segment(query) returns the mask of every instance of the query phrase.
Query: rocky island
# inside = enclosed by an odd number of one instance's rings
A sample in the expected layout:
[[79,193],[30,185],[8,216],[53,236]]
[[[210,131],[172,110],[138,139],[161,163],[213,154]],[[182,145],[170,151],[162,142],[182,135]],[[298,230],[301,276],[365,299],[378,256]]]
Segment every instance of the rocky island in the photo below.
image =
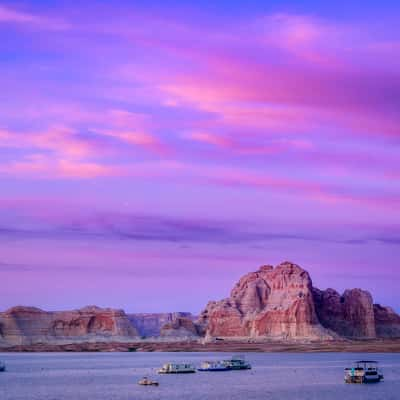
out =
[[210,301],[198,317],[183,312],[150,314],[127,314],[122,310],[118,310],[93,306],[71,311],[48,312],[37,308],[19,306],[0,313],[0,351],[140,351],[164,350],[169,351],[225,351],[283,351],[287,350],[308,351],[400,351],[400,317],[393,309],[374,303],[370,293],[361,289],[350,289],[341,294],[333,289],[321,290],[314,287],[307,271],[290,262],[284,262],[275,267],[266,265],[242,277],[232,290],[229,297],[218,301]]

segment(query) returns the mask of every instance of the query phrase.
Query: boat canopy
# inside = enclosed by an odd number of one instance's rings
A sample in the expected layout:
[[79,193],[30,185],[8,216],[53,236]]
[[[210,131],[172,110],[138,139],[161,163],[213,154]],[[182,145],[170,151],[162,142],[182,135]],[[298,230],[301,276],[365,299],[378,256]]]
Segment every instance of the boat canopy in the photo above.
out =
[[363,360],[359,360],[361,361],[356,361],[356,363],[378,363],[378,361]]

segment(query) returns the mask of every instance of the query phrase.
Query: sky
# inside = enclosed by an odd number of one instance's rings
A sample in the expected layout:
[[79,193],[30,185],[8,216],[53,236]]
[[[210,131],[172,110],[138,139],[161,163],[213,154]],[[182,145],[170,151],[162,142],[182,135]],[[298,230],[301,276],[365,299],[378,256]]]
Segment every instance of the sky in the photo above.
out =
[[399,2],[393,1],[338,2],[302,1],[198,1],[195,5],[185,1],[0,1],[0,311],[21,303],[52,310],[77,308],[90,304],[120,308],[130,312],[201,311],[208,301],[226,297],[238,277],[265,264],[276,264],[289,259],[310,272],[315,287],[342,290],[359,286],[372,292],[375,301],[400,311],[399,281],[400,277],[400,54]]

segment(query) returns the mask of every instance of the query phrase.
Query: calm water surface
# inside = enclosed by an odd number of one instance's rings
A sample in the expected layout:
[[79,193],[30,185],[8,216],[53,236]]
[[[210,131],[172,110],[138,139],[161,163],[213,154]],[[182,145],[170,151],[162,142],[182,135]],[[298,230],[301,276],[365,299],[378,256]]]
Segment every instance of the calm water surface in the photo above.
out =
[[[248,353],[245,358],[253,364],[253,369],[249,371],[206,372],[184,375],[158,375],[154,372],[165,362],[190,362],[197,365],[203,360],[229,358],[232,354],[222,353],[28,353],[0,354],[0,358],[6,362],[8,369],[6,373],[0,373],[0,400],[104,400],[181,399],[218,399],[313,400],[400,400],[400,354],[369,354],[366,358],[379,360],[385,377],[385,382],[372,385],[347,385],[343,383],[343,368],[354,360],[366,357],[361,354],[337,353],[304,354],[284,353]],[[156,378],[160,383],[160,387],[144,387],[137,385],[137,381],[144,375]]]

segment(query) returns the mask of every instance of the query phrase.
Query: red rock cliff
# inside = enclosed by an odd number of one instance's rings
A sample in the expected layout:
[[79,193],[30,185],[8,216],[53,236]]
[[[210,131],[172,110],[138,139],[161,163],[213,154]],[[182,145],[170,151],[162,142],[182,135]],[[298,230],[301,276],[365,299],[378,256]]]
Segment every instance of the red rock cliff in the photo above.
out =
[[114,339],[134,338],[138,336],[137,330],[131,325],[123,310],[104,309],[92,306],[72,311],[48,312],[32,307],[14,307],[0,314],[0,341],[7,344],[28,344],[41,342],[45,343],[57,341],[71,342],[78,341],[100,341]]
[[285,262],[274,268],[270,266],[263,266],[258,271],[250,273],[241,278],[232,290],[229,298],[216,302],[210,302],[201,314],[198,322],[208,337],[241,337],[287,339],[327,339],[332,338],[332,334],[320,325],[315,309],[312,290],[312,282],[308,273],[297,265],[289,262]]

